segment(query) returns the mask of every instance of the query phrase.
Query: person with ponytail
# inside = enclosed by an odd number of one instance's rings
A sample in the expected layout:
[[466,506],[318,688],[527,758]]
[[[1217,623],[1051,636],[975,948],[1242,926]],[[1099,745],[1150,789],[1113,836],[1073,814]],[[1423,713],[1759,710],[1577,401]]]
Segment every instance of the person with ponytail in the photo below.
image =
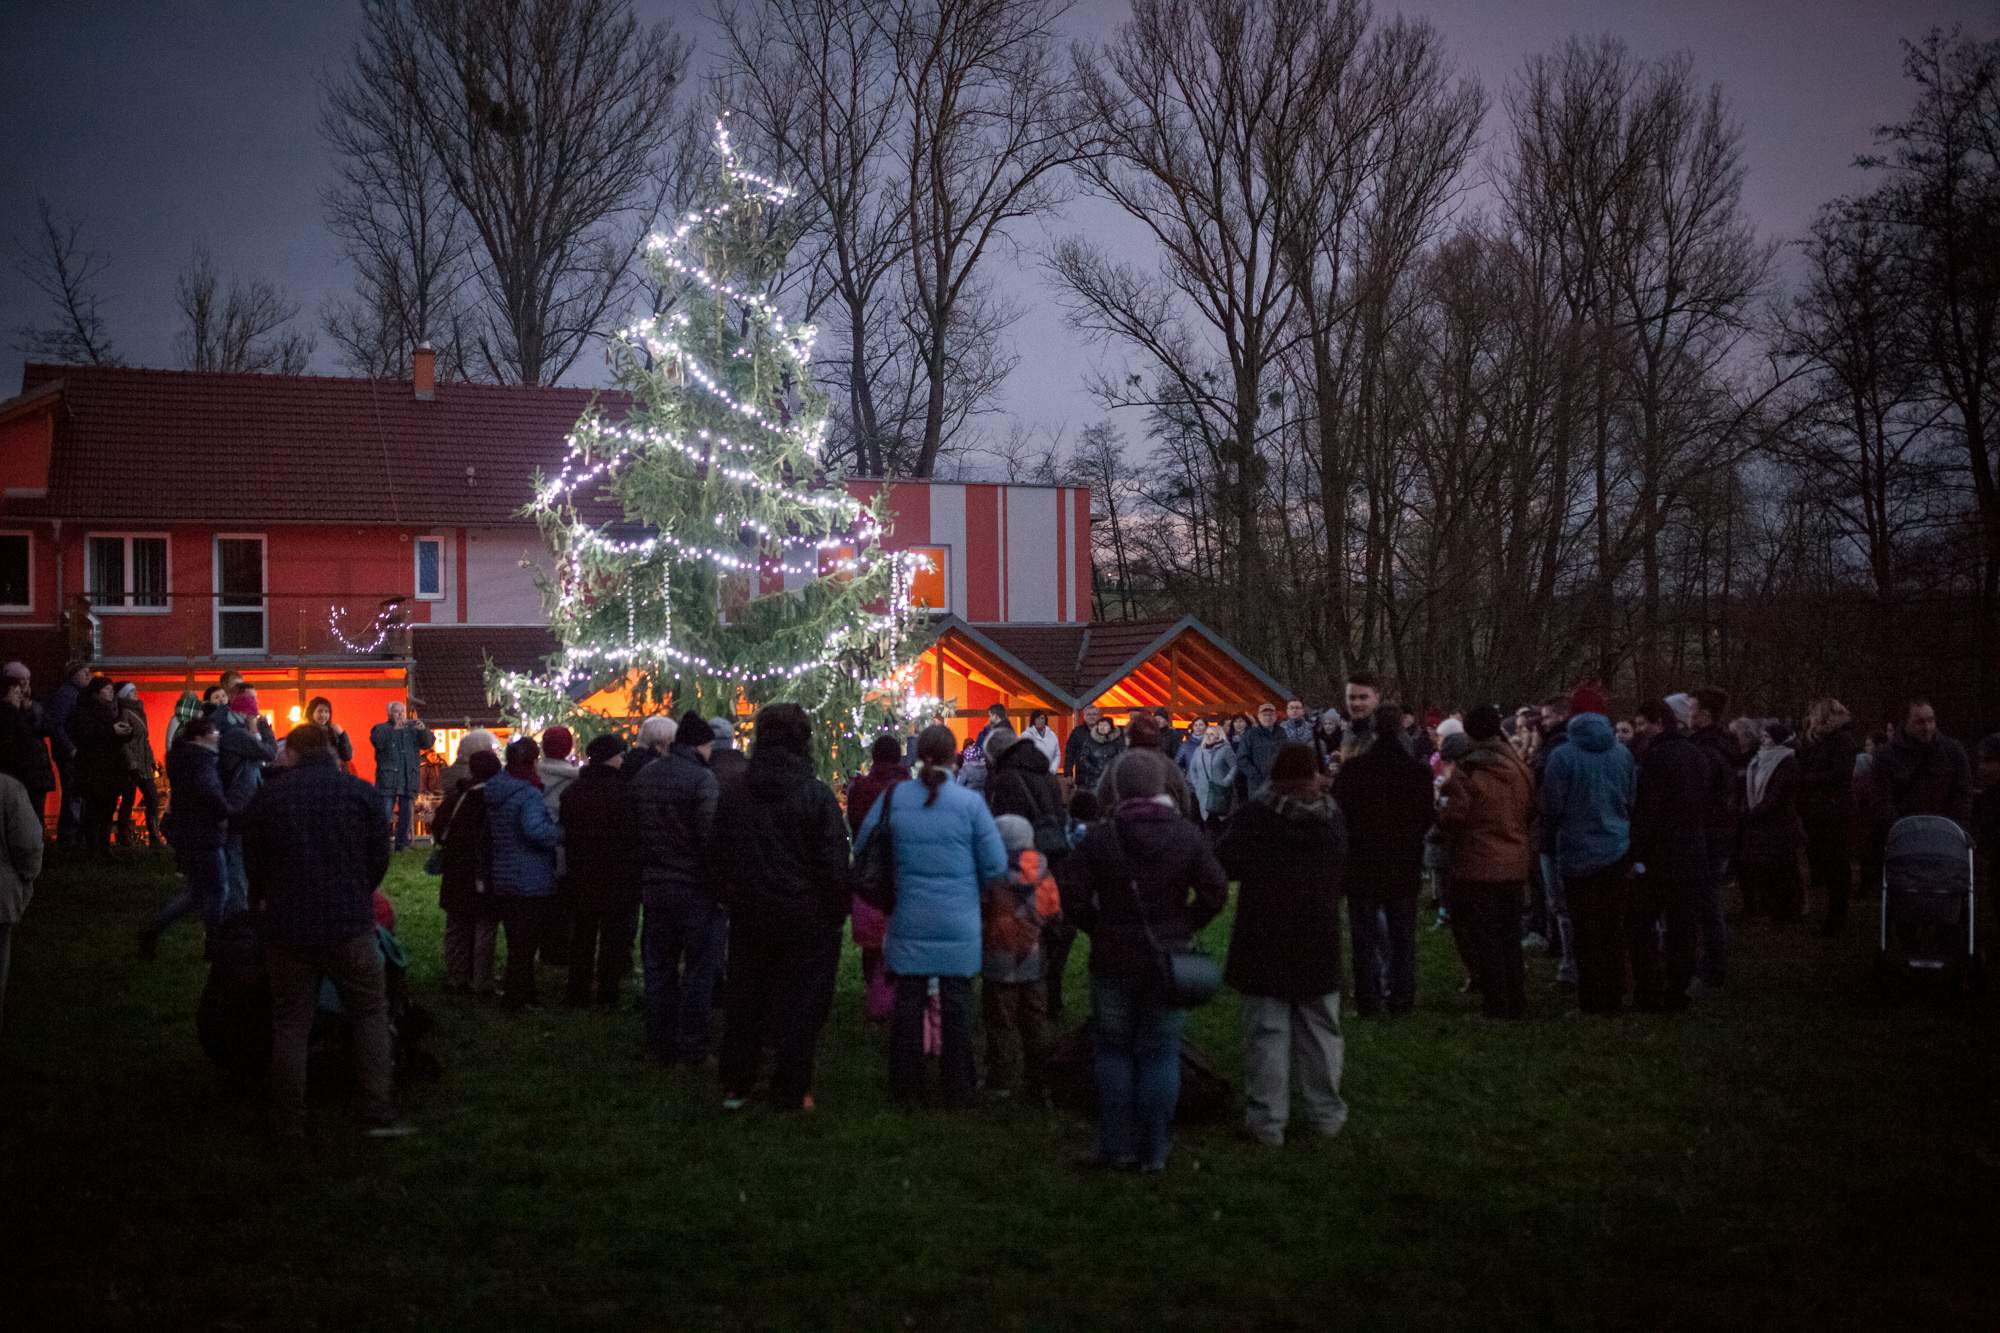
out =
[[893,837],[897,892],[884,945],[884,964],[895,979],[889,1068],[892,1096],[909,1105],[925,1096],[923,1029],[931,980],[938,981],[942,1018],[941,1099],[948,1105],[968,1105],[974,1094],[975,1073],[971,1026],[971,982],[983,966],[981,899],[985,886],[1007,875],[1007,855],[997,826],[980,794],[951,780],[959,748],[954,734],[944,725],[931,725],[918,737],[919,778],[894,786],[874,803],[857,836],[857,848],[864,848],[886,817]]

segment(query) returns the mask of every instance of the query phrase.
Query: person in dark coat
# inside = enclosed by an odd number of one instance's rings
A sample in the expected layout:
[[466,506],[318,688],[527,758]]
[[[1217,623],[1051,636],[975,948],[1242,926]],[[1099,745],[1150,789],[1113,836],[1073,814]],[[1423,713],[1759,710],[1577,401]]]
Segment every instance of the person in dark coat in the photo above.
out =
[[[1884,822],[1918,815],[1943,816],[1968,827],[1971,815],[1973,786],[1970,761],[1962,744],[1939,733],[1936,711],[1928,699],[1916,698],[1906,704],[1903,722],[1890,744],[1873,758],[1869,778],[1879,793],[1876,805]],[[1882,822],[1876,833],[1886,837],[1888,823]]]
[[1297,1079],[1309,1125],[1324,1137],[1339,1134],[1348,1112],[1340,1093],[1344,1043],[1340,1028],[1339,997],[1343,973],[1338,903],[1346,861],[1346,830],[1338,805],[1320,789],[1318,756],[1311,744],[1287,742],[1273,763],[1271,778],[1235,818],[1216,846],[1216,859],[1239,888],[1224,981],[1239,993],[1248,1135],[1267,1146],[1280,1146],[1289,1117],[1291,1083]]
[[1361,1017],[1408,1014],[1415,1004],[1415,930],[1425,836],[1435,815],[1434,784],[1428,765],[1412,756],[1401,741],[1401,710],[1394,704],[1380,704],[1374,713],[1374,728],[1365,748],[1347,758],[1334,778],[1332,793],[1345,818],[1349,844],[1346,890],[1354,953],[1354,1012]]
[[138,935],[141,957],[152,959],[160,936],[181,917],[200,912],[211,936],[223,925],[227,900],[224,849],[229,819],[242,811],[229,803],[218,773],[218,737],[212,721],[197,718],[181,726],[167,760],[171,795],[170,842],[185,886]]
[[76,749],[71,768],[82,803],[82,835],[85,854],[94,860],[109,856],[115,804],[129,781],[125,745],[132,725],[121,717],[115,701],[113,681],[102,676],[93,678],[69,717],[69,732]]
[[55,774],[41,709],[32,698],[32,679],[28,668],[21,662],[9,662],[5,668],[4,695],[0,695],[0,770],[21,781],[33,810],[44,812],[48,796],[55,790]]
[[509,1010],[540,1008],[536,958],[545,946],[556,903],[558,851],[562,841],[560,826],[548,811],[538,773],[540,746],[531,737],[515,736],[503,754],[503,771],[487,781],[484,792],[487,842],[490,848],[493,891],[508,947],[502,1001]]
[[65,666],[62,680],[45,704],[44,719],[60,784],[60,803],[57,832],[59,844],[66,848],[75,843],[81,830],[82,800],[74,770],[75,748],[69,725],[77,705],[92,678],[91,668],[87,662],[73,661]]
[[500,908],[493,892],[491,845],[486,833],[485,785],[502,772],[502,757],[489,747],[461,756],[468,770],[446,795],[431,826],[435,842],[442,849],[439,906],[445,915],[444,950],[446,993],[491,994],[494,989],[494,966],[500,926]]
[[1798,856],[1806,840],[1798,809],[1801,768],[1792,745],[1792,731],[1782,723],[1768,723],[1762,730],[1760,747],[1745,773],[1739,874],[1746,916],[1762,912],[1781,925],[1799,920],[1804,909],[1804,888],[1799,875]]
[[433,748],[434,734],[416,718],[410,716],[406,704],[399,699],[388,704],[387,719],[371,728],[370,741],[375,753],[375,786],[381,799],[387,823],[392,827],[395,851],[409,847],[415,798],[421,791],[422,753]]
[[397,1115],[386,974],[376,935],[374,896],[388,869],[389,850],[380,802],[368,784],[341,772],[324,732],[307,723],[286,736],[286,776],[260,789],[242,818],[244,855],[254,902],[262,913],[266,963],[272,998],[271,1090],[278,1133],[285,1138],[304,1135],[308,1045],[323,979],[333,984],[349,1021],[364,1118],[372,1137],[395,1137],[413,1132]]
[[1126,749],[1126,738],[1119,733],[1111,719],[1099,716],[1079,745],[1073,770],[1076,788],[1080,790],[1098,791],[1112,764]]
[[1066,826],[1066,809],[1059,782],[1039,744],[1031,738],[1021,737],[1005,748],[992,763],[986,783],[985,794],[990,813],[996,818],[1008,814],[1020,815],[1040,831],[1045,824],[1060,829]]
[[733,726],[727,718],[717,717],[709,721],[712,747],[708,762],[710,770],[716,776],[718,783],[723,790],[740,781],[747,767],[747,756],[736,745]]
[[1704,990],[1722,990],[1727,978],[1728,928],[1723,909],[1723,894],[1736,844],[1741,788],[1741,749],[1725,724],[1731,700],[1728,692],[1712,687],[1691,692],[1692,712],[1688,721],[1689,737],[1704,753],[1712,766],[1709,808],[1704,828],[1709,867],[1698,903],[1697,923],[1700,940],[1697,976]]
[[1084,1163],[1098,1167],[1164,1171],[1171,1149],[1170,1127],[1179,1098],[1181,1037],[1187,1014],[1157,992],[1156,948],[1182,948],[1226,906],[1228,879],[1199,828],[1182,818],[1170,793],[1172,762],[1153,751],[1130,751],[1116,762],[1109,790],[1115,798],[1110,817],[1095,823],[1057,871],[1063,914],[1090,938],[1091,1028],[1099,1109],[1096,1148]]
[[728,924],[710,875],[710,853],[721,786],[707,765],[714,737],[707,721],[692,711],[679,720],[668,749],[629,784],[638,854],[643,904],[641,950],[644,975],[647,1055],[655,1064],[700,1066],[708,1058],[713,997],[726,946]]
[[1677,1012],[1685,1008],[1696,962],[1697,916],[1702,884],[1709,871],[1706,825],[1717,770],[1680,727],[1676,713],[1664,700],[1653,700],[1639,705],[1636,730],[1638,766],[1631,822],[1632,879],[1629,888],[1626,939],[1635,1006],[1646,1011]]
[[566,996],[566,1003],[581,1007],[594,1001],[607,1009],[617,1005],[623,980],[630,974],[641,896],[640,863],[634,852],[636,840],[633,798],[620,771],[627,746],[617,735],[605,734],[592,739],[586,750],[586,762],[559,802],[566,857],[566,886],[574,908]]
[[[894,982],[886,970],[884,954],[888,922],[886,914],[857,895],[851,898],[851,926],[853,941],[860,952],[864,991],[863,1010],[866,1021],[886,1024],[893,1014]],[[850,833],[857,833],[871,808],[884,792],[911,778],[910,768],[902,762],[903,746],[895,735],[883,734],[873,741],[870,770],[848,784],[846,796],[846,817]]]
[[1800,751],[1799,814],[1804,827],[1811,887],[1823,895],[1827,909],[1820,933],[1835,937],[1844,929],[1853,882],[1853,850],[1851,828],[1855,813],[1853,790],[1859,744],[1850,714],[1837,699],[1819,699],[1808,707],[1805,733]]
[[849,893],[849,838],[837,797],[816,775],[811,756],[812,722],[799,705],[779,702],[759,711],[749,765],[741,784],[724,793],[716,808],[712,863],[731,920],[732,940],[727,986],[727,1016],[720,1068],[726,1110],[743,1107],[753,1092],[766,1042],[777,1049],[769,1096],[777,1110],[809,1109],[817,1043],[830,1007]]
[[1257,710],[1255,725],[1248,728],[1237,741],[1238,770],[1244,782],[1246,795],[1254,795],[1268,779],[1278,751],[1288,738],[1279,723],[1276,705],[1264,702]]

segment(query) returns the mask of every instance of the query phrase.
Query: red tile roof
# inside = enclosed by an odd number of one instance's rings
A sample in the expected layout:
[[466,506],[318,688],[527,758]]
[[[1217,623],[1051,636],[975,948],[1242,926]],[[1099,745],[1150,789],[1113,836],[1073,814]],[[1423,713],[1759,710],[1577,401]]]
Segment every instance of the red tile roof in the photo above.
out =
[[1080,696],[1092,687],[1100,687],[1147,648],[1183,622],[1176,619],[1058,625],[1025,625],[983,622],[972,626],[984,637],[1069,695]]
[[480,626],[418,626],[411,629],[411,696],[419,702],[424,719],[438,726],[467,722],[490,725],[500,719],[499,709],[486,700],[484,664],[488,655],[503,669],[518,671],[534,670],[559,647],[555,633],[546,627]]
[[212,520],[222,522],[319,521],[473,525],[516,522],[536,467],[549,472],[562,460],[567,433],[595,397],[612,417],[627,410],[624,394],[584,389],[445,383],[430,401],[417,400],[409,382],[29,364],[23,374],[24,395],[59,381],[61,406],[46,498],[9,500],[7,512],[147,523]]

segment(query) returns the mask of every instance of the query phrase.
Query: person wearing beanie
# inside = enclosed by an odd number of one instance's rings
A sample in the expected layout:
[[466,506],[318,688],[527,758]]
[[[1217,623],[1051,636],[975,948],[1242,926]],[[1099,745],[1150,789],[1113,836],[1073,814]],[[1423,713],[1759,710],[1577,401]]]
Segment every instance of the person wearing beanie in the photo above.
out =
[[[440,883],[438,905],[446,917],[443,943],[446,993],[487,995],[494,991],[494,966],[499,930],[499,908],[492,892],[490,860],[485,853],[486,784],[502,772],[502,764],[492,732],[472,732],[462,739],[455,768],[464,774],[452,784],[431,823]],[[483,738],[469,753],[466,748],[477,737]]]
[[1674,715],[1678,728],[1684,732],[1692,726],[1696,704],[1693,696],[1687,693],[1679,692],[1667,696],[1663,701]]
[[1759,748],[1744,774],[1739,873],[1746,916],[1763,913],[1782,926],[1799,920],[1804,908],[1804,887],[1799,874],[1799,856],[1805,845],[1805,832],[1797,810],[1801,769],[1788,725],[1772,721],[1761,728]]
[[1520,918],[1532,855],[1531,830],[1535,790],[1529,768],[1503,735],[1499,710],[1485,703],[1467,713],[1461,734],[1447,739],[1448,748],[1466,747],[1442,785],[1438,824],[1448,843],[1450,868],[1449,897],[1452,925],[1486,1017],[1518,1020],[1526,1015],[1525,966],[1520,937]]
[[536,772],[540,779],[544,798],[552,817],[559,817],[562,796],[576,779],[579,769],[574,760],[574,734],[564,725],[551,725],[543,731],[540,740],[541,756],[536,765]]
[[1333,780],[1332,793],[1344,816],[1348,838],[1347,903],[1353,939],[1354,1013],[1361,1018],[1411,1013],[1415,1003],[1415,935],[1425,839],[1435,815],[1435,787],[1428,763],[1414,756],[1403,742],[1403,711],[1393,703],[1379,703],[1374,710],[1365,746],[1345,759]]
[[1719,773],[1688,736],[1670,699],[1641,703],[1636,714],[1638,766],[1631,836],[1632,869],[1626,935],[1635,1006],[1643,1010],[1675,1013],[1685,1008],[1695,971],[1699,908],[1703,885],[1709,873],[1706,814]]
[[[853,894],[851,930],[854,943],[860,951],[864,987],[863,1018],[870,1023],[887,1023],[894,1011],[894,981],[885,968],[883,950],[889,921],[884,911]],[[876,737],[871,748],[871,768],[848,783],[846,790],[846,818],[851,834],[857,832],[874,804],[887,789],[911,779],[911,772],[903,760],[904,747],[898,737],[886,733]]]
[[306,722],[287,736],[288,772],[283,780],[261,788],[239,821],[251,888],[261,908],[259,927],[271,999],[270,1089],[279,1136],[297,1139],[305,1132],[308,1050],[323,980],[333,984],[350,1025],[357,1078],[370,1137],[397,1137],[413,1132],[397,1115],[386,973],[376,927],[375,894],[391,863],[377,795],[366,782],[342,772],[325,730]]
[[708,720],[715,752],[737,749],[734,726],[731,719],[723,716],[719,716]]
[[[1024,1089],[1036,1095],[1043,1090],[1047,1035],[1046,994],[1041,943],[1044,923],[1059,915],[1059,897],[1049,863],[1036,848],[1036,825],[1020,814],[1000,814],[994,820],[1009,862],[1006,878],[987,888],[982,906],[982,1011],[987,1057],[985,1089],[990,1099],[1003,1100]],[[1028,747],[1043,764],[1047,760],[1031,741],[1021,740],[1013,748]]]
[[411,714],[405,700],[393,700],[387,705],[387,719],[371,728],[370,739],[375,755],[375,785],[381,800],[396,851],[410,846],[414,803],[421,790],[422,754],[434,747],[434,734]]
[[[224,789],[226,802],[232,810],[246,810],[265,784],[267,768],[276,762],[278,750],[275,734],[259,713],[255,691],[241,685],[228,703],[213,719],[218,735],[218,775]],[[226,900],[221,916],[225,918],[248,908],[249,885],[241,833],[232,826],[224,846]]]
[[759,836],[757,829],[718,830],[714,823],[722,787],[707,763],[713,751],[713,731],[707,720],[691,710],[676,722],[672,744],[629,784],[637,846],[643,912],[641,954],[644,982],[646,1056],[656,1065],[699,1067],[709,1058],[712,1000],[727,944],[727,920],[710,874],[713,839],[719,836]]
[[493,891],[506,939],[507,957],[502,1000],[509,1009],[540,1008],[535,962],[551,923],[557,887],[557,853],[562,841],[561,827],[549,813],[538,782],[539,746],[533,738],[518,735],[506,746],[504,771],[485,782],[486,827],[491,853]]
[[615,733],[596,736],[585,749],[588,762],[563,792],[558,809],[564,844],[564,895],[570,910],[565,1003],[576,1008],[595,1003],[607,1009],[617,1006],[623,982],[630,976],[641,898],[639,864],[634,854],[635,822],[630,790],[621,773],[625,744]]
[[1544,771],[1542,794],[1544,848],[1552,850],[1570,920],[1580,1009],[1587,1014],[1614,1015],[1623,1004],[1625,965],[1624,917],[1631,814],[1636,778],[1632,751],[1618,744],[1604,709],[1608,706],[1601,691],[1586,685],[1571,693],[1566,743],[1551,753]]
[[1216,846],[1216,857],[1239,890],[1224,979],[1241,995],[1240,1017],[1246,1104],[1244,1130],[1254,1142],[1280,1147],[1290,1118],[1291,1087],[1297,1083],[1309,1128],[1324,1137],[1339,1134],[1349,1114],[1340,1092],[1345,1045],[1340,1023],[1340,993],[1343,971],[1338,903],[1347,861],[1346,829],[1341,810],[1322,788],[1318,756],[1310,745],[1288,741],[1273,759],[1270,779],[1235,816]]

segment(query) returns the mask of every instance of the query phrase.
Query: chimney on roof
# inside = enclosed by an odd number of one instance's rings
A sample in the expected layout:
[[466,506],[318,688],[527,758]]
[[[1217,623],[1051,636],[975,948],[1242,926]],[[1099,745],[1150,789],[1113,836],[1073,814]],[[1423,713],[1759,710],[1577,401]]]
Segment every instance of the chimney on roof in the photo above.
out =
[[436,354],[428,340],[418,344],[413,354],[413,386],[415,399],[428,402],[435,397],[436,377]]

